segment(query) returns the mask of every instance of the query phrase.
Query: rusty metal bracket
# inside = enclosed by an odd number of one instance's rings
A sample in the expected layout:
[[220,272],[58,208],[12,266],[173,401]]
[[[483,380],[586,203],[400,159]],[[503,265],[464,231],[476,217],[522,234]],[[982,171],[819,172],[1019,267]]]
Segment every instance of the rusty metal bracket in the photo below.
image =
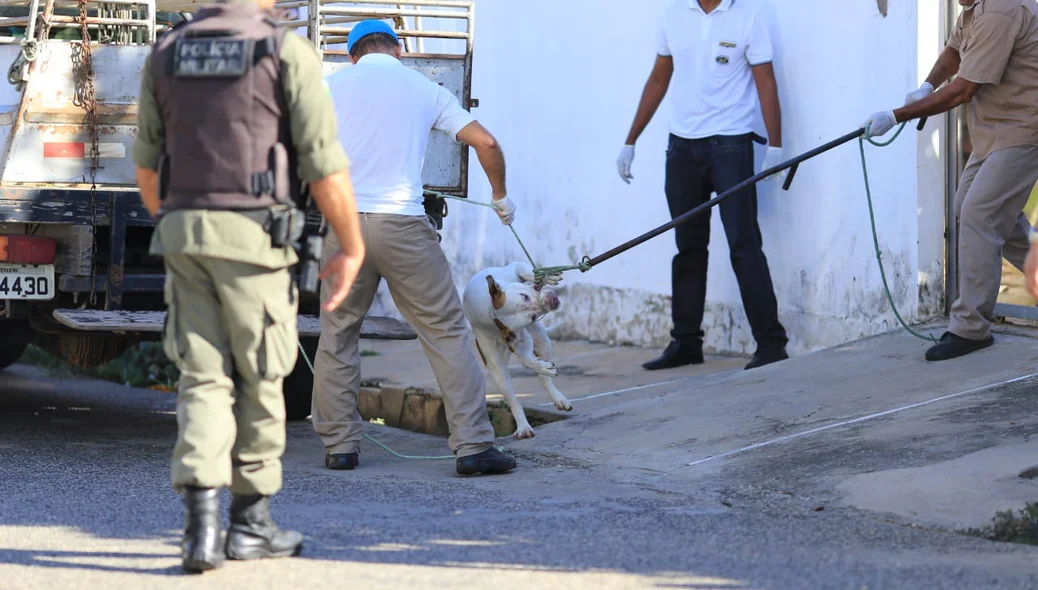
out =
[[111,197],[110,212],[110,232],[109,261],[107,271],[107,280],[105,286],[106,293],[105,310],[117,310],[121,308],[124,288],[127,223],[127,194],[113,193]]

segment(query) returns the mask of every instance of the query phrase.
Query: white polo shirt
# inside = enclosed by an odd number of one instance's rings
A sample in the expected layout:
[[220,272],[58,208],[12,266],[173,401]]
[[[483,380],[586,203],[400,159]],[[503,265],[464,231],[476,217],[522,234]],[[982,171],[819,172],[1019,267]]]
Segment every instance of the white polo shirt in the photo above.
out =
[[442,130],[454,138],[460,130],[475,120],[451,92],[388,54],[369,54],[326,79],[336,110],[339,139],[351,163],[350,173],[359,212],[424,216],[422,172],[430,131],[434,129]]
[[672,112],[670,131],[681,138],[695,139],[716,135],[734,135],[752,132],[759,102],[751,67],[772,61],[773,49],[768,29],[755,0],[723,0],[719,6],[707,15],[696,0],[676,0],[664,12],[659,28],[657,54],[673,58],[674,70],[669,89]]

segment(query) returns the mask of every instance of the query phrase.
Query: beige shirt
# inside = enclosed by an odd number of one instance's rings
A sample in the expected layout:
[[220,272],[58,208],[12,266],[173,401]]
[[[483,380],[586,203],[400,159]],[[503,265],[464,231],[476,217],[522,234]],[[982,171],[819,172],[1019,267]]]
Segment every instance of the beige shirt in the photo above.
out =
[[981,85],[969,105],[968,124],[975,157],[984,158],[996,150],[1027,145],[1038,145],[1038,2],[1034,0],[978,0],[973,9],[962,12],[947,45],[959,52],[961,60],[958,76]]

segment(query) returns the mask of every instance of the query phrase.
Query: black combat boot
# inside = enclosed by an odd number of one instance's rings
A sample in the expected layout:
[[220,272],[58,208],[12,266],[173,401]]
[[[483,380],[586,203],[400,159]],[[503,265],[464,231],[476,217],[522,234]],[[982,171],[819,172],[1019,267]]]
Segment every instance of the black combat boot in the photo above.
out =
[[304,538],[302,534],[294,531],[281,530],[273,520],[270,511],[270,496],[254,495],[234,495],[232,500],[230,522],[226,545],[226,554],[229,559],[238,560],[247,560],[271,557],[285,557],[299,555]]
[[221,536],[219,512],[219,490],[214,488],[203,488],[187,487],[183,493],[186,512],[185,521],[185,530],[182,541],[182,567],[186,572],[199,573],[217,568],[223,564],[224,556],[221,546]]

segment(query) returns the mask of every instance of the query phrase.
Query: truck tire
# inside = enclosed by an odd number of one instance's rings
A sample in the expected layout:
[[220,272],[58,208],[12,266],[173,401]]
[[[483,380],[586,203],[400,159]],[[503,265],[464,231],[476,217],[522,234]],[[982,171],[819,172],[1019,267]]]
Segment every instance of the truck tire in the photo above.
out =
[[4,336],[0,341],[0,370],[5,369],[19,360],[34,337],[34,332],[27,321],[11,320],[0,323]]
[[[286,420],[291,421],[304,420],[310,416],[311,412],[313,381],[313,374],[301,352],[295,367],[290,375],[283,380],[283,394],[286,412]],[[308,358],[312,363],[316,352],[318,341],[314,338],[302,339],[302,344]]]

